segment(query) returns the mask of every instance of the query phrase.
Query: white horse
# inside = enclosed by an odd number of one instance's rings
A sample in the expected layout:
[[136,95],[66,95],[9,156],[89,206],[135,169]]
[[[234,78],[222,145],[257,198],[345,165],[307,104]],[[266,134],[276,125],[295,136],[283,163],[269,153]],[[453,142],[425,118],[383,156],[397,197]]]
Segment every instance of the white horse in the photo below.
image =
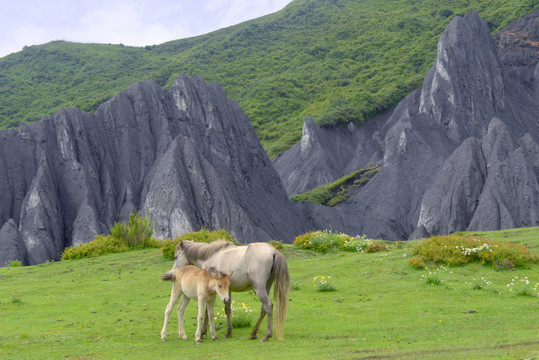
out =
[[172,288],[170,300],[166,308],[164,323],[161,333],[161,340],[166,342],[166,334],[167,326],[170,314],[174,306],[180,297],[182,297],[178,310],[179,335],[183,340],[187,340],[183,319],[185,310],[190,300],[190,299],[198,299],[198,307],[197,330],[195,336],[195,340],[198,345],[201,341],[201,337],[202,331],[201,324],[204,319],[204,306],[206,303],[211,333],[213,340],[217,340],[214,325],[214,304],[217,293],[224,303],[230,302],[229,279],[232,273],[225,274],[212,268],[206,269],[199,269],[193,266],[188,265],[175,270],[172,270],[162,275],[161,280],[172,280]]
[[[174,265],[173,269],[189,264],[201,267],[213,267],[225,273],[233,272],[230,281],[230,291],[241,292],[253,289],[262,303],[261,314],[250,335],[250,339],[256,339],[259,327],[266,314],[268,315],[266,333],[260,341],[267,341],[272,335],[273,307],[269,294],[272,285],[275,280],[274,300],[276,307],[276,336],[278,340],[283,340],[284,323],[288,312],[289,281],[289,273],[285,257],[271,245],[267,243],[252,243],[245,246],[238,246],[226,241],[218,240],[208,244],[189,241],[180,241],[176,247]],[[232,332],[231,321],[231,306],[230,301],[225,303],[225,312],[227,316],[227,330],[226,337],[230,337]]]

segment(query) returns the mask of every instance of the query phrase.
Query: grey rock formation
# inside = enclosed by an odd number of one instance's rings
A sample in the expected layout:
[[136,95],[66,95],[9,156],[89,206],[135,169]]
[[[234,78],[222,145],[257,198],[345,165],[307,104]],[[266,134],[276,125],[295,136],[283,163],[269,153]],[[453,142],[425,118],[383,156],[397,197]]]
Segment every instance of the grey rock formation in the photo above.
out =
[[[206,226],[211,229],[227,228],[242,243],[275,239],[288,242],[303,231],[326,228],[387,239],[405,239],[461,230],[486,230],[539,225],[539,57],[537,25],[539,16],[538,10],[493,37],[476,13],[453,19],[439,41],[437,59],[427,75],[422,88],[407,96],[394,110],[355,129],[319,129],[309,117],[304,124],[302,141],[270,163],[249,121],[236,103],[226,98],[221,87],[198,78],[178,77],[168,91],[151,81],[136,84],[100,106],[94,115],[67,108],[30,126],[0,132],[0,267],[15,258],[28,265],[58,258],[66,246],[88,242],[134,211],[144,214],[150,211],[158,238],[172,237]],[[383,168],[354,196],[335,208],[289,201],[287,197],[336,179],[377,161]]]
[[173,87],[165,91],[153,81],[138,83],[100,106],[94,115],[74,109],[64,109],[36,124],[21,127],[18,131],[0,131],[0,205],[0,267],[15,258],[26,264],[35,264],[59,258],[65,246],[86,243],[99,234],[106,232],[115,221],[125,220],[131,212],[151,213],[156,236],[163,239],[199,229],[203,226],[213,229],[227,228],[242,243],[275,239],[289,241],[304,229],[305,223],[289,200],[277,174],[262,147],[250,122],[235,102],[226,98],[220,85],[205,83],[201,78],[181,76],[175,80]]
[[305,121],[302,132],[302,139],[288,151],[274,159],[273,164],[280,175],[284,186],[290,196],[307,191],[321,185],[335,180],[369,164],[381,161],[382,153],[382,140],[376,138],[377,132],[377,127],[387,119],[391,112],[373,119],[359,129],[351,123],[346,129],[321,128],[316,125],[309,115]]
[[[361,192],[336,208],[341,225],[325,224],[349,233],[361,233],[375,238],[406,239],[461,230],[491,230],[539,225],[539,87],[538,34],[539,10],[507,27],[492,38],[485,23],[474,13],[453,19],[441,37],[438,46],[438,55],[421,88],[402,100],[388,118],[377,119],[354,131],[317,128],[309,118],[306,122],[302,142],[273,161],[290,196],[322,184],[320,172],[331,181],[380,159],[383,167]],[[302,151],[303,143],[309,143],[308,152]]]

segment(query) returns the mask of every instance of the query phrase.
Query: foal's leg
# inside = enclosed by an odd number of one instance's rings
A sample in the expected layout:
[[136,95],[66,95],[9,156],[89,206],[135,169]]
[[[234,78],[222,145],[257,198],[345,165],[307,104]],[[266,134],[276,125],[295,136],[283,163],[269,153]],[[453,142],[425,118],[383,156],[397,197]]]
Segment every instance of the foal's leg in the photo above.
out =
[[181,291],[179,291],[180,289],[175,288],[175,285],[173,284],[171,292],[171,296],[169,302],[166,307],[165,313],[164,324],[161,333],[161,339],[162,341],[166,341],[166,336],[167,326],[170,314],[174,306],[178,300],[181,295]]
[[[268,315],[267,323],[268,327],[266,334],[262,337],[261,342],[267,341],[272,335],[272,323],[273,305],[271,301],[269,296],[269,292],[266,288],[262,287],[255,287],[254,289],[258,297],[262,303],[260,316],[257,322],[254,327],[250,336],[251,339],[256,339],[259,327],[266,314]],[[269,287],[271,288],[271,283],[269,283]]]
[[206,307],[204,321],[202,328],[201,337],[202,339],[207,334],[208,320],[208,310],[206,305]]
[[178,307],[178,319],[179,333],[179,337],[183,339],[184,341],[188,339],[188,338],[185,331],[184,324],[184,316],[185,310],[191,299],[184,295]]
[[214,341],[218,339],[215,332],[214,321],[214,307],[215,297],[208,299],[206,306],[206,312],[208,317],[210,329],[210,332]]
[[198,297],[198,309],[197,324],[197,328],[195,336],[195,340],[198,345],[201,341],[202,325],[204,321],[204,307],[207,299],[203,296],[202,295]]

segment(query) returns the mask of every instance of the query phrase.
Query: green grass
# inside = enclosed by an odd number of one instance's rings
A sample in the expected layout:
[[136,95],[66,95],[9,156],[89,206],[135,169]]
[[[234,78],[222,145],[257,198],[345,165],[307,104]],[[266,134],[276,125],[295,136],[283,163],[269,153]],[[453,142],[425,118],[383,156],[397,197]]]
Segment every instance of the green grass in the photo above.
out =
[[287,149],[299,140],[304,119],[309,114],[321,125],[337,125],[351,121],[361,124],[364,120],[393,107],[406,95],[420,86],[426,73],[435,60],[438,38],[454,16],[477,11],[493,32],[538,8],[535,0],[452,0],[441,3],[433,0],[295,0],[282,11],[205,35],[142,48],[101,44],[84,44],[56,41],[44,45],[27,47],[22,51],[0,59],[0,128],[11,128],[37,121],[44,115],[51,115],[61,108],[76,106],[85,111],[93,111],[103,102],[135,82],[151,78],[168,87],[178,74],[199,75],[208,81],[221,83],[228,97],[236,100],[251,120],[266,151],[272,157]]
[[[168,341],[162,344],[159,334],[170,292],[170,283],[158,281],[160,275],[171,268],[172,262],[164,259],[159,249],[144,249],[92,258],[49,263],[30,267],[8,267],[0,269],[0,311],[2,318],[0,329],[0,359],[196,359],[280,358],[293,359],[456,359],[512,359],[535,358],[539,356],[539,325],[537,321],[539,298],[520,294],[509,285],[527,277],[533,285],[539,282],[539,264],[526,269],[496,270],[489,266],[474,263],[458,267],[441,267],[418,270],[411,267],[407,261],[417,241],[391,244],[389,251],[376,253],[331,252],[324,255],[284,245],[291,276],[290,309],[285,328],[285,343],[271,339],[269,343],[248,340],[251,327],[235,329],[231,339],[224,339],[225,328],[222,319],[217,321],[219,342],[208,340],[197,346],[193,339],[196,328],[196,307],[194,302],[188,306],[186,314],[186,329],[190,338],[186,343],[178,339],[175,311],[171,317]],[[238,304],[244,303],[256,313],[261,306],[252,292],[232,294]],[[319,276],[329,277],[336,292],[319,292],[315,279]],[[519,229],[527,245],[537,252],[539,237],[527,236],[537,230]],[[428,285],[424,277],[435,270],[439,285]],[[483,279],[479,290],[472,285],[475,279]],[[222,313],[221,304],[215,308]]]
[[459,232],[455,234],[467,235],[474,236],[482,236],[498,240],[509,241],[513,241],[523,243],[533,248],[537,249],[539,245],[539,227],[531,227],[527,228],[520,228],[504,230],[496,231],[487,231],[465,232]]
[[380,170],[380,164],[370,164],[364,168],[347,175],[330,183],[324,184],[300,194],[290,197],[290,200],[298,202],[307,201],[323,205],[334,207],[347,200],[356,193],[360,191]]

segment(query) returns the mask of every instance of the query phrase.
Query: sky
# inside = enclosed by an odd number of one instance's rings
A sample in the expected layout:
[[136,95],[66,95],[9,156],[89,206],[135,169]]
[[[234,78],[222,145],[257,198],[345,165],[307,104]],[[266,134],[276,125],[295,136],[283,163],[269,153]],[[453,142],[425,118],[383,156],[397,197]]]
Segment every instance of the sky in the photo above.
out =
[[134,46],[156,45],[172,40],[190,37],[206,33],[281,10],[293,0],[0,0],[0,57],[19,51],[25,46],[36,45],[58,40],[87,43],[121,44]]

